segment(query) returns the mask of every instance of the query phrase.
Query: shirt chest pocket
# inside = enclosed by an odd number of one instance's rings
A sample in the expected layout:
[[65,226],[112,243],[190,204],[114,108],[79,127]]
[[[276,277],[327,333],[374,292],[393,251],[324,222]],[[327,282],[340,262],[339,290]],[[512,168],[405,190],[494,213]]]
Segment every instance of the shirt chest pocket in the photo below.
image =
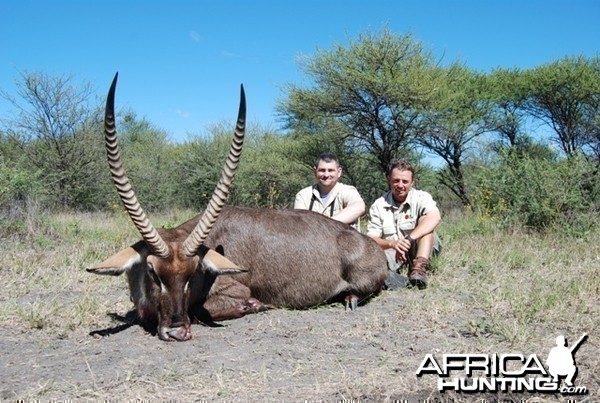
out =
[[401,230],[411,230],[415,228],[416,226],[416,219],[412,217],[411,217],[407,219],[404,218],[400,220],[398,225]]

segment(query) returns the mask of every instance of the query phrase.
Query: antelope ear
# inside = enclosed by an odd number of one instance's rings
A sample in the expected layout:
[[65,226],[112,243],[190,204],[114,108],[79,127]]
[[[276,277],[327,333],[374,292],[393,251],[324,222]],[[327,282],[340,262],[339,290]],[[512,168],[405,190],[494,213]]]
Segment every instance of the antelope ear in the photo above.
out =
[[234,274],[243,273],[249,271],[241,268],[231,261],[224,256],[212,249],[208,249],[203,258],[203,263],[211,273],[215,275]]
[[128,270],[136,264],[140,263],[148,256],[148,247],[145,241],[141,241],[131,246],[122,250],[99,264],[95,267],[86,269],[88,272],[101,275],[112,275],[116,276],[121,274]]

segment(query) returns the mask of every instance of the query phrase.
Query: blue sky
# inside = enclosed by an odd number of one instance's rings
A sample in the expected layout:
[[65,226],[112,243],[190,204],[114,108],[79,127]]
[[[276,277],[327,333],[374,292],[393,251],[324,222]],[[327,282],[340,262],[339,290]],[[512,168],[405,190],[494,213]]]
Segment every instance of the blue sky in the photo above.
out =
[[[445,61],[460,60],[473,69],[486,72],[496,67],[530,68],[568,56],[582,55],[592,57],[600,53],[600,0],[498,0],[414,1],[392,0],[302,0],[193,1],[81,0],[2,0],[0,6],[0,89],[11,94],[22,71],[40,71],[53,76],[73,75],[77,82],[90,82],[99,97],[104,98],[114,73],[118,71],[117,108],[129,108],[167,132],[172,140],[179,141],[204,132],[212,124],[231,121],[233,125],[237,110],[240,83],[246,88],[249,122],[272,128],[279,126],[274,108],[277,101],[285,96],[281,89],[286,83],[309,84],[299,68],[298,59],[358,38],[359,33],[378,32],[385,26],[396,34],[411,34],[426,47]],[[0,100],[0,118],[12,111],[5,101]]]

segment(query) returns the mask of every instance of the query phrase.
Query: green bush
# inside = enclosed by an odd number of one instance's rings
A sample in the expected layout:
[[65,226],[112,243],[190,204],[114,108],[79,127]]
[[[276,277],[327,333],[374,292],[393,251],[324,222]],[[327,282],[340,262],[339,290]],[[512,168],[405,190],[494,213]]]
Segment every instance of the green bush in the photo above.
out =
[[0,159],[0,238],[4,238],[16,235],[30,235],[36,232],[38,222],[42,219],[39,212],[40,206],[45,197],[44,192],[44,188],[37,173],[33,173],[20,168],[10,166]]
[[39,199],[43,198],[44,192],[44,188],[39,178],[38,172],[30,172],[22,168],[9,166],[0,160],[0,209],[5,210],[10,209],[23,204],[28,200],[33,199]]
[[483,214],[505,226],[521,225],[537,230],[557,225],[572,233],[578,232],[577,228],[589,227],[595,224],[599,201],[598,168],[596,164],[578,156],[574,156],[558,161],[548,158],[538,158],[509,150],[502,153],[498,165],[485,168],[479,174],[479,185],[475,190],[473,199],[475,206]]

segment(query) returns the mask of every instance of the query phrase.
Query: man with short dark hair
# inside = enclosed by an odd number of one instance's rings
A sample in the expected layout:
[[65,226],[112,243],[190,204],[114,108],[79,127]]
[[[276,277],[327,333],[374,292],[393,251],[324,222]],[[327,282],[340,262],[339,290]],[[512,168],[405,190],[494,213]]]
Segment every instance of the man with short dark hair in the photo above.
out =
[[325,215],[337,220],[353,226],[356,228],[358,219],[366,213],[366,205],[356,188],[339,182],[342,172],[339,160],[335,155],[328,153],[322,153],[316,160],[313,170],[316,180],[315,184],[305,188],[298,192],[295,198],[294,208],[314,211]]
[[390,190],[374,202],[369,211],[370,218],[368,223],[367,234],[375,240],[388,256],[389,267],[392,272],[388,278],[388,288],[395,288],[393,283],[397,281],[398,271],[404,265],[408,265],[409,269],[408,280],[411,285],[422,289],[427,286],[427,275],[429,268],[429,258],[441,252],[441,243],[435,231],[441,220],[441,216],[436,203],[429,193],[413,188],[414,182],[414,169],[408,161],[394,161],[389,167],[386,177]]

